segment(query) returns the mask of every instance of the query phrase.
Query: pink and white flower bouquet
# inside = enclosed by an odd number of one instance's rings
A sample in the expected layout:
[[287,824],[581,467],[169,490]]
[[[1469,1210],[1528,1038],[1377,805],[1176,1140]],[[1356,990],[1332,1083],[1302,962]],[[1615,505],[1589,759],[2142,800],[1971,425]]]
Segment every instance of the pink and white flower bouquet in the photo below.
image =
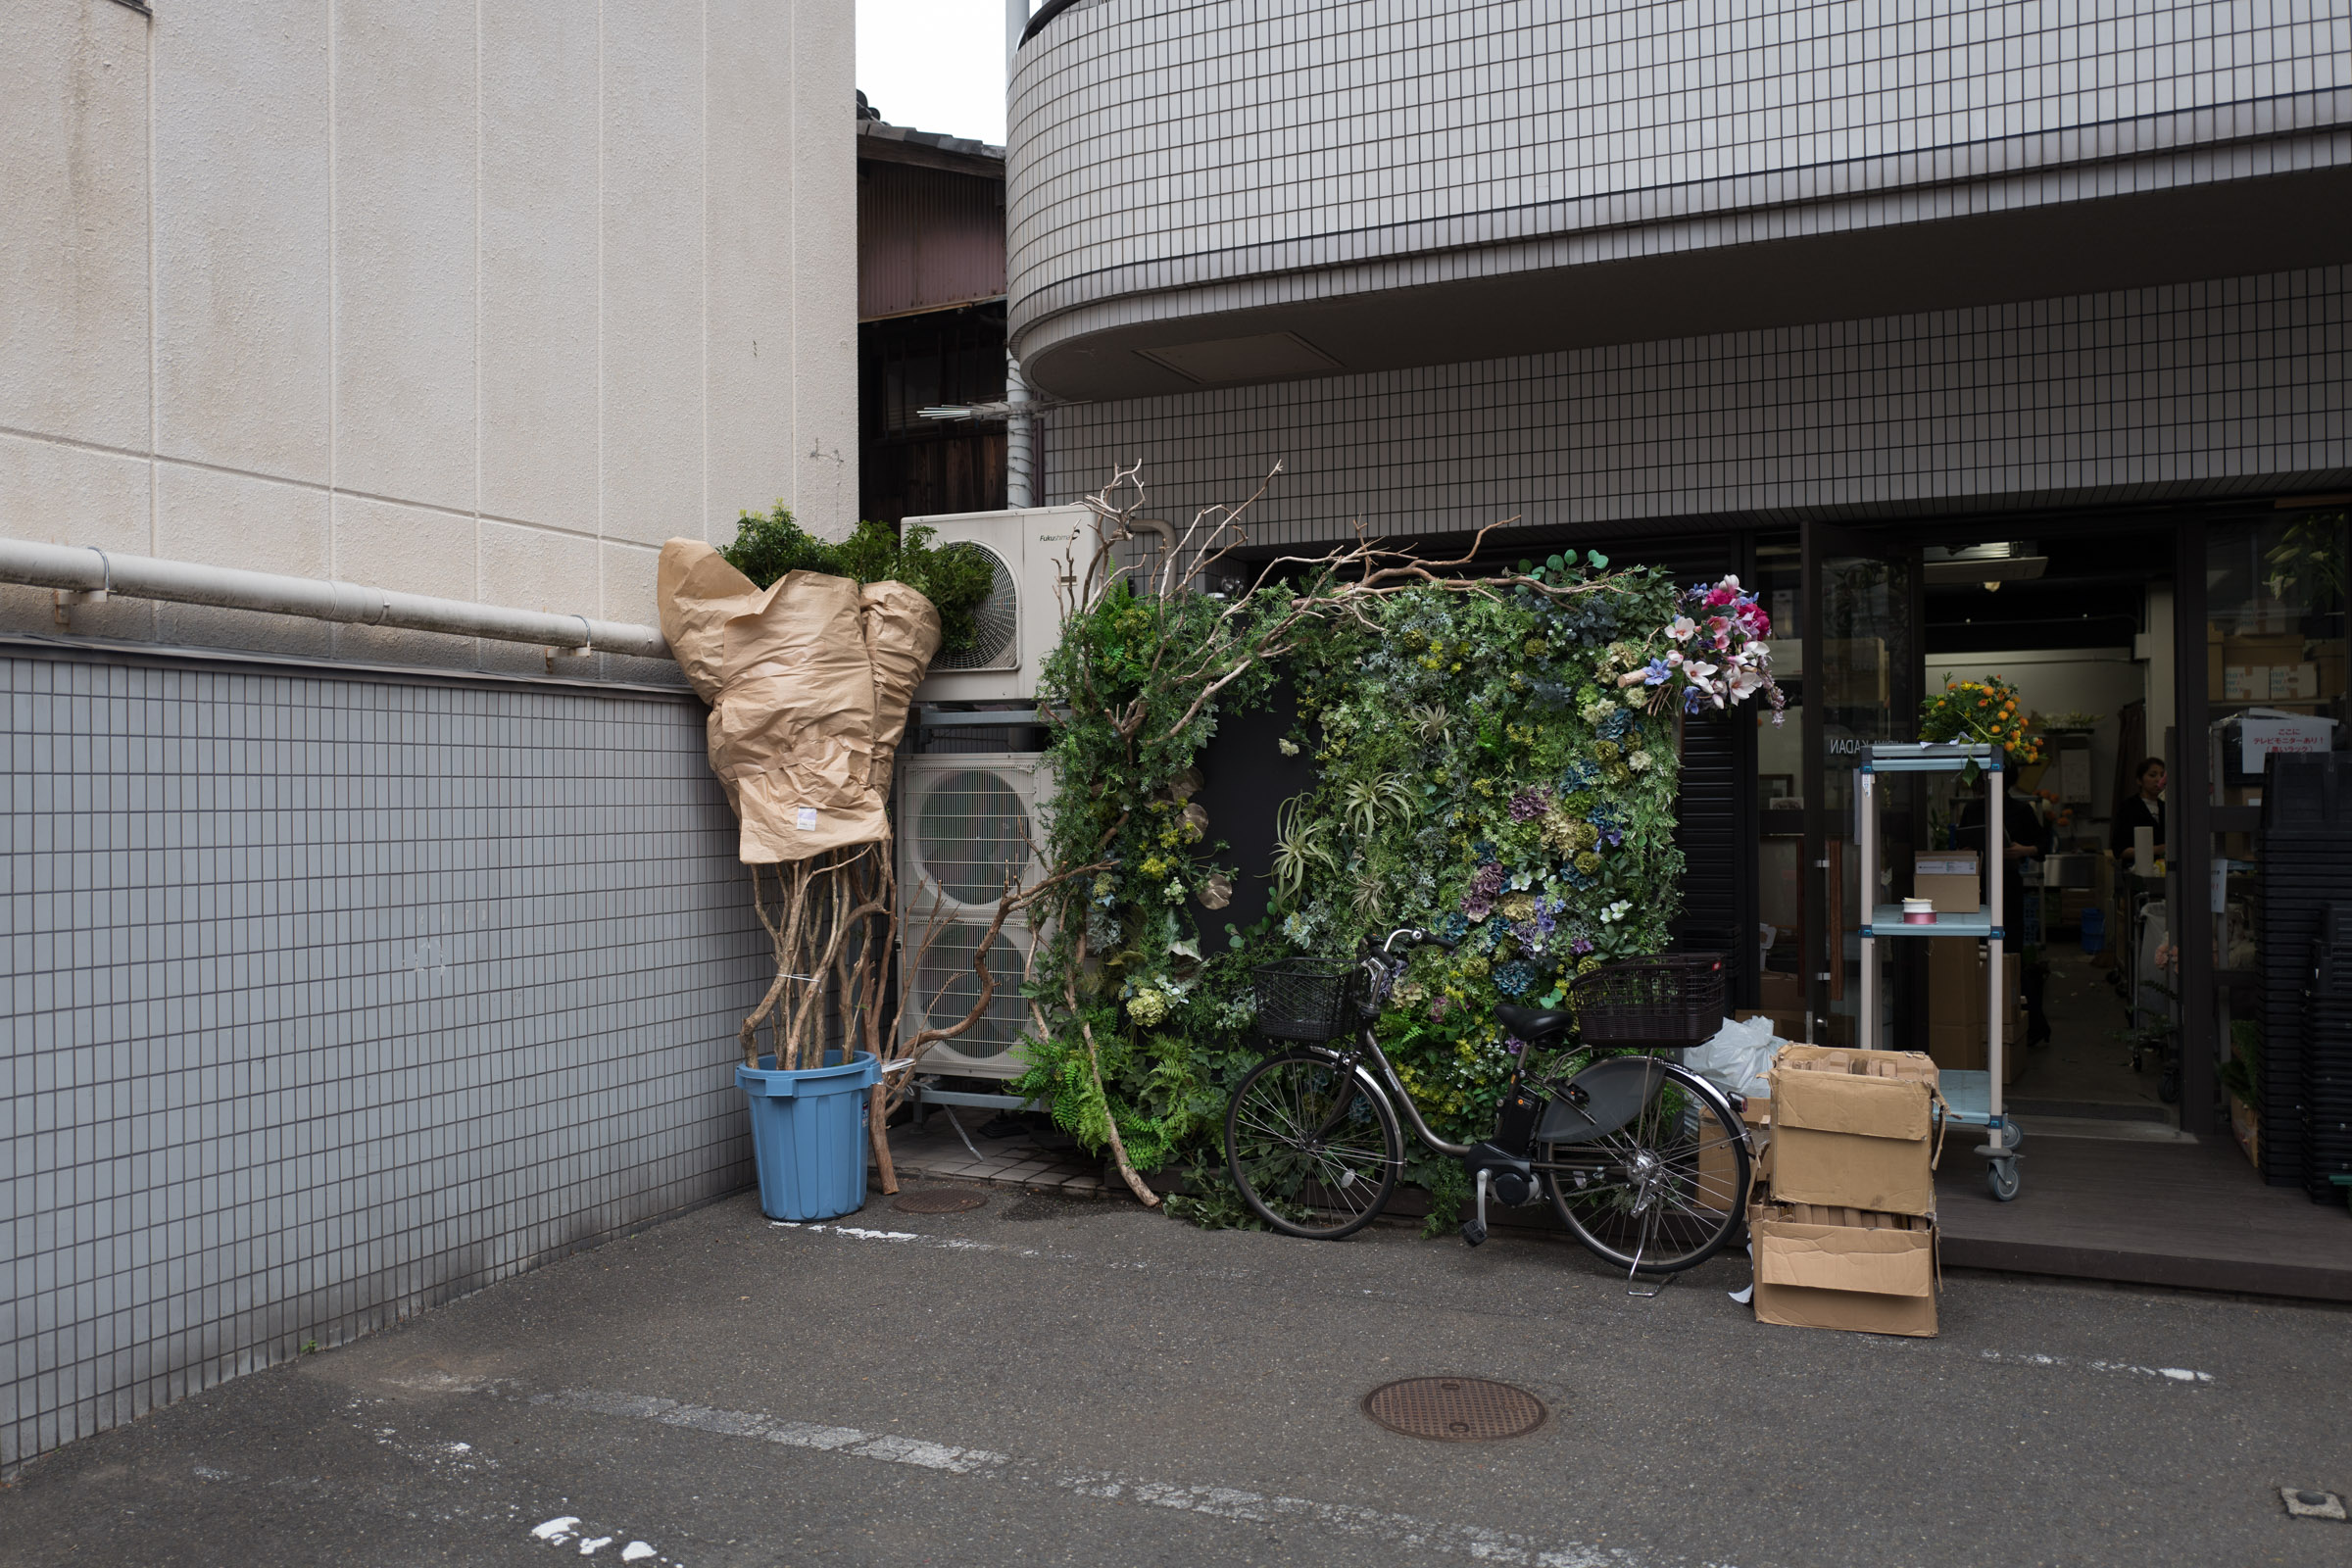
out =
[[1742,588],[1737,575],[1726,575],[1716,584],[1697,584],[1684,596],[1681,613],[1636,648],[1623,650],[1634,666],[1616,678],[1629,703],[1655,712],[1671,711],[1678,703],[1685,713],[1726,710],[1764,693],[1774,711],[1774,723],[1782,722],[1787,700],[1770,672],[1771,620],[1753,593]]

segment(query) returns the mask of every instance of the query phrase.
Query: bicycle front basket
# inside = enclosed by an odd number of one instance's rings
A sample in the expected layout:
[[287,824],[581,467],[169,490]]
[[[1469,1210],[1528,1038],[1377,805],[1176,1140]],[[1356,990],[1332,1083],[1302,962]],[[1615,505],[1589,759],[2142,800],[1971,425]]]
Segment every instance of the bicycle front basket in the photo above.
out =
[[1353,1003],[1362,978],[1351,960],[1298,959],[1257,966],[1253,972],[1258,1031],[1269,1038],[1309,1042],[1327,1041],[1350,1033],[1357,1013]]
[[1721,953],[1683,953],[1609,963],[1575,983],[1573,999],[1581,1041],[1590,1047],[1687,1049],[1706,1042],[1722,1027],[1726,1003],[1725,961]]

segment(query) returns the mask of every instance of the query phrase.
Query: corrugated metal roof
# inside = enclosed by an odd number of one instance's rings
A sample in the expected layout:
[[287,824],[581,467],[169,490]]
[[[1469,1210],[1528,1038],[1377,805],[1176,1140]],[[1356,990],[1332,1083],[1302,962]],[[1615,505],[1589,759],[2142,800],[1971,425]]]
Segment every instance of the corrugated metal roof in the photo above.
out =
[[872,319],[945,308],[1002,297],[1005,288],[1003,150],[976,141],[860,121],[858,202],[859,318]]

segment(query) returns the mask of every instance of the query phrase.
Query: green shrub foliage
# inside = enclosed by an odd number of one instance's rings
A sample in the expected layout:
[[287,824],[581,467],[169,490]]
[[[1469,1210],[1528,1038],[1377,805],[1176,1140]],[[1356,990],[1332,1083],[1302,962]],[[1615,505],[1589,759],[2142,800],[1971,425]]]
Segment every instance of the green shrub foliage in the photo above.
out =
[[932,548],[933,528],[918,525],[902,533],[883,523],[862,520],[848,539],[835,544],[806,532],[780,501],[769,514],[742,513],[735,541],[720,554],[761,588],[794,570],[804,570],[849,577],[862,585],[885,580],[902,581],[924,595],[941,616],[943,653],[968,649],[975,634],[974,612],[993,585],[994,568],[983,555],[951,547]]

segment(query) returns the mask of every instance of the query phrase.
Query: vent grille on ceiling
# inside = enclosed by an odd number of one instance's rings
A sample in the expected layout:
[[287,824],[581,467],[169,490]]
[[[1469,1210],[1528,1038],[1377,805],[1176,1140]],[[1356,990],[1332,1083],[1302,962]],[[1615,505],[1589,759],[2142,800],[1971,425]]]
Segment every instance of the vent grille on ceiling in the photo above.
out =
[[989,593],[975,611],[976,633],[970,646],[951,652],[943,650],[933,662],[933,670],[984,670],[1015,667],[1018,654],[1019,591],[1016,580],[1002,556],[982,544],[964,540],[945,546],[941,553],[975,553],[985,558],[993,567],[995,581]]

